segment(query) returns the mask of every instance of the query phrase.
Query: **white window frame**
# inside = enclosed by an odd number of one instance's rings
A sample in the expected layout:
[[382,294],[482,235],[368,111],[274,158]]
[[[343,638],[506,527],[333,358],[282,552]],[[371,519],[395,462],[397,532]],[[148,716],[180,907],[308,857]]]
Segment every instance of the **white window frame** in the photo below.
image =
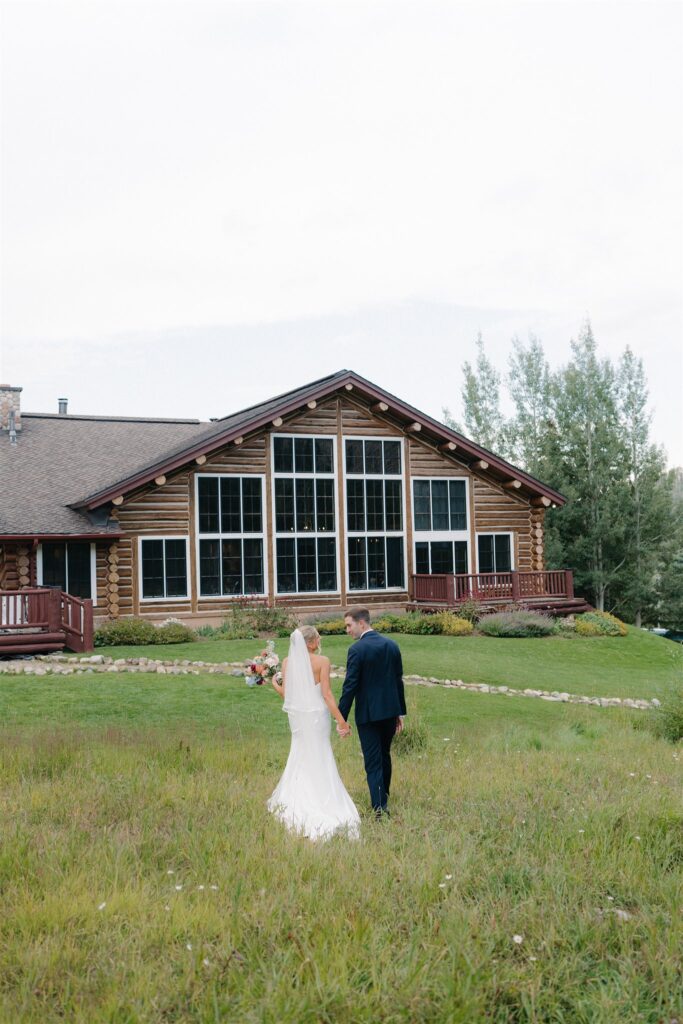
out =
[[[422,542],[444,542],[465,541],[467,545],[467,554],[468,574],[472,573],[473,560],[472,560],[470,524],[470,479],[466,476],[458,475],[456,476],[416,476],[411,479],[412,520],[414,567],[417,561],[416,544]],[[465,483],[466,526],[464,530],[429,531],[415,530],[415,483],[431,481],[444,482],[456,481]],[[431,548],[429,555],[431,571]],[[450,505],[449,507],[449,520],[450,518]]]
[[[97,583],[96,560],[96,542],[90,542],[90,560],[91,598],[94,607],[97,606]],[[43,560],[42,541],[38,546],[36,554],[36,571],[37,585],[43,587]],[[67,545],[70,543],[87,543],[87,541],[81,541],[75,536],[71,541],[63,539],[52,541],[47,537],[43,539],[49,543],[63,543]],[[68,556],[65,564],[66,574],[66,585],[68,594]]]
[[[407,550],[406,489],[405,481],[407,450],[406,438],[387,435],[362,435],[350,434],[342,436],[343,479],[342,500],[344,523],[344,533],[346,545],[345,572],[345,580],[347,595],[367,595],[405,593],[409,590]],[[400,480],[402,499],[402,531],[348,531],[347,492],[346,484],[349,479],[359,479]],[[367,537],[402,538],[403,545],[404,586],[355,590],[350,589],[350,572],[348,552],[348,540],[353,537]],[[401,474],[352,474],[349,478],[346,468],[346,441],[393,441],[401,444]],[[366,547],[366,575],[367,573],[367,545]]]
[[[185,535],[160,534],[138,536],[138,589],[140,602],[145,604],[178,602],[190,599],[190,577],[191,567],[189,555],[189,538]],[[147,598],[143,596],[143,577],[142,544],[146,541],[167,541],[165,540],[185,541],[186,561],[186,593],[182,595]],[[164,588],[166,588],[166,573],[165,544],[163,550],[164,576]]]
[[[244,472],[206,473],[194,473],[195,541],[195,554],[197,601],[219,602],[242,601],[246,598],[261,598],[269,596],[268,581],[269,568],[267,539],[268,533],[268,514],[266,496],[265,475]],[[220,480],[222,477],[259,479],[261,483],[262,533],[199,533],[199,499],[198,490],[200,478],[216,478]],[[262,593],[206,595],[201,593],[200,563],[200,540],[216,540],[220,541],[225,540],[261,539],[263,555],[263,589]],[[219,525],[220,523],[220,502],[219,504]],[[222,564],[221,566],[221,583],[222,581]]]
[[479,559],[478,542],[480,536],[508,536],[510,539],[510,557],[511,565],[510,570],[499,570],[495,569],[490,573],[485,573],[492,575],[510,571],[516,571],[515,552],[514,535],[514,531],[506,530],[501,531],[491,530],[483,530],[475,533],[476,551],[476,560],[477,568],[476,573],[478,576],[481,572],[479,565]]
[[[271,434],[270,450],[272,487],[271,500],[272,531],[274,578],[274,595],[292,598],[301,597],[306,598],[314,594],[341,595],[340,578],[340,552],[338,460],[337,455],[337,434],[303,433],[289,433],[278,431]],[[314,531],[303,533],[294,532],[277,533],[276,498],[275,479],[318,479],[333,479],[335,533]],[[277,556],[277,539],[296,539],[303,537],[316,539],[332,537],[335,539],[335,550],[337,587],[333,590],[299,591],[280,591],[278,587]],[[290,473],[276,472],[274,458],[275,438],[297,439],[308,438],[314,440],[328,440],[332,442],[333,460],[333,474],[299,473],[294,470]],[[316,574],[318,568],[316,547]],[[296,516],[296,492],[295,494],[295,518]],[[298,583],[298,565],[296,573]]]

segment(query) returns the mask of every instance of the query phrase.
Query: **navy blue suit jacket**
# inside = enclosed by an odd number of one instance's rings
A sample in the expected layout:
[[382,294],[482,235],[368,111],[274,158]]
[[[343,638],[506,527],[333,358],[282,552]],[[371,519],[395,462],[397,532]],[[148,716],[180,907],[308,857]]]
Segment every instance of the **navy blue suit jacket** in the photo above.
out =
[[343,718],[347,720],[355,698],[355,721],[360,725],[406,714],[403,678],[402,658],[398,645],[390,639],[371,629],[349,647],[347,661],[346,676],[338,706]]

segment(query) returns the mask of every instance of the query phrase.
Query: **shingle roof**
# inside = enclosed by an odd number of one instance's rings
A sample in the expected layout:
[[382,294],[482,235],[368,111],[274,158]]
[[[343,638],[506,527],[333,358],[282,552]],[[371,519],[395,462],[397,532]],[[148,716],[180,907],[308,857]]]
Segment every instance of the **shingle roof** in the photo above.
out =
[[144,468],[158,457],[159,452],[190,441],[207,430],[206,422],[53,415],[22,413],[22,428],[16,445],[10,444],[7,433],[0,433],[0,535],[19,535],[107,533],[106,525],[94,525],[88,515],[68,507],[79,498],[112,480]]

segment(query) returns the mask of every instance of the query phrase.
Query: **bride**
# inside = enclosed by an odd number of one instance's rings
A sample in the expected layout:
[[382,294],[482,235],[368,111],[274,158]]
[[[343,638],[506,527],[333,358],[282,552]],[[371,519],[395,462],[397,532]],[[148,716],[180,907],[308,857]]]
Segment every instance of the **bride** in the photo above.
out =
[[313,840],[326,839],[341,830],[354,839],[358,837],[360,821],[358,812],[339,776],[330,741],[330,716],[335,717],[342,735],[348,735],[350,729],[338,709],[330,687],[330,660],[318,654],[321,639],[313,626],[304,626],[292,632],[288,657],[283,661],[281,686],[274,678],[271,683],[284,701],[284,709],[288,714],[292,737],[289,757],[282,776],[268,803],[268,809],[283,821],[288,829]]

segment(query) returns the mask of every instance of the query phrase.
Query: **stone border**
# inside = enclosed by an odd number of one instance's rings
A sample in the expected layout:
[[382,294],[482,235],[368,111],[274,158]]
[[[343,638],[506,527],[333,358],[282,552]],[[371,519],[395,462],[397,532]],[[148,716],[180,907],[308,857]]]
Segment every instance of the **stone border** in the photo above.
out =
[[[161,660],[148,658],[116,659],[100,654],[72,658],[59,653],[24,659],[0,661],[0,674],[60,675],[64,676],[103,673],[137,673],[142,672],[175,675],[191,675],[210,674],[236,676],[244,676],[244,662],[212,662],[184,660]],[[412,685],[439,686],[486,694],[542,699],[548,701],[608,707],[622,707],[641,710],[649,710],[661,706],[661,702],[655,698],[648,700],[628,698],[587,696],[556,691],[548,691],[528,688],[521,690],[506,686],[474,683],[466,683],[461,680],[444,680],[416,675],[405,675],[405,682]],[[332,678],[344,678],[345,669],[339,666],[333,666]]]

